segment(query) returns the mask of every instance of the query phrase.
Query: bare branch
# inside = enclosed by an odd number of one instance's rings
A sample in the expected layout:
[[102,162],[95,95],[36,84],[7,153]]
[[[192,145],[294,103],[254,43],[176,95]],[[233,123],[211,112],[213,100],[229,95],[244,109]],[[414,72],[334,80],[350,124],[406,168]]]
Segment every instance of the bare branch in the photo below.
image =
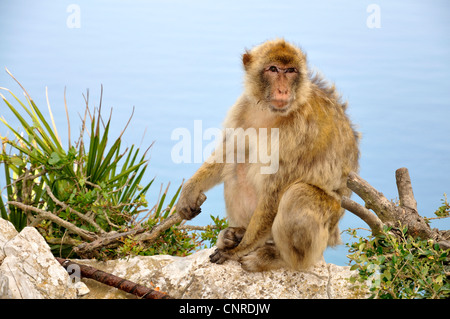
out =
[[441,249],[445,250],[450,249],[450,241],[446,240],[441,240],[443,241],[439,241],[437,242]]
[[162,222],[158,225],[154,227],[148,232],[142,234],[138,236],[137,237],[136,239],[140,241],[147,241],[152,242],[156,240],[160,235],[162,232],[168,229],[174,225],[183,221],[183,219],[178,213],[174,213],[174,214],[167,218]]
[[113,234],[109,233],[105,236],[96,239],[96,240],[89,243],[85,243],[81,244],[74,248],[74,251],[79,255],[85,258],[89,258],[94,254],[92,253],[102,247],[106,247],[115,244],[123,238],[138,235],[135,240],[142,241],[148,241],[152,242],[158,238],[163,231],[178,223],[179,223],[183,220],[181,216],[177,213],[176,213],[166,219],[160,224],[154,227],[149,231],[145,233],[146,229],[141,227],[136,228],[126,232],[116,233]]
[[370,226],[371,230],[374,235],[380,233],[383,229],[383,224],[381,220],[373,213],[369,210],[357,203],[347,197],[343,196],[341,203],[341,206],[359,217]]
[[370,184],[352,171],[349,175],[347,182],[347,186],[363,199],[366,204],[366,209],[371,209],[375,212],[382,222],[386,223],[393,220],[394,216],[393,214],[395,207],[382,193],[373,188]]
[[[143,241],[151,242],[155,241],[162,232],[174,225],[183,221],[183,218],[177,213],[175,213],[166,219],[160,224],[152,228],[151,231],[140,235],[137,239]],[[206,199],[206,196],[202,193],[201,192],[197,202],[197,206],[201,206]],[[200,213],[200,209],[199,207],[199,211]]]
[[71,223],[66,221],[51,213],[29,205],[26,205],[20,202],[12,201],[8,201],[7,204],[15,206],[23,210],[27,210],[32,211],[40,215],[41,218],[49,220],[65,228],[69,231],[78,235],[84,239],[90,241],[97,239],[97,235],[91,232],[82,229],[77,227]]
[[[396,171],[396,180],[400,202],[399,206],[387,200],[381,192],[379,192],[354,172],[350,173],[347,182],[347,186],[363,199],[366,204],[366,209],[344,197],[341,204],[342,206],[362,219],[370,226],[374,234],[381,229],[382,225],[393,226],[406,226],[408,234],[415,238],[430,239],[439,244],[441,248],[446,249],[450,248],[450,240],[442,233],[436,229],[431,229],[426,219],[419,215],[412,188],[411,181],[407,168],[401,168]],[[373,210],[377,217],[368,210]]]
[[114,244],[124,238],[128,236],[133,236],[144,232],[147,229],[139,227],[126,232],[111,232],[89,243],[83,243],[73,248],[76,253],[84,258],[91,258],[94,251],[100,248],[109,246]]
[[[149,231],[145,232],[146,230],[145,228],[139,227],[126,232],[110,234],[112,233],[107,234],[90,243],[84,243],[74,248],[75,252],[81,256],[91,256],[92,252],[93,252],[99,248],[104,247],[115,244],[118,241],[125,237],[129,236],[133,236],[137,235],[135,239],[139,241],[153,242],[160,236],[162,232],[168,229],[174,225],[183,221],[183,219],[178,213],[174,213],[174,214],[167,218],[159,224],[155,226]],[[201,194],[198,200],[199,207],[206,199],[206,197],[202,192]]]
[[76,246],[80,244],[81,242],[81,241],[74,239],[73,239],[70,237],[66,237],[64,238],[48,238],[46,239],[47,243],[55,245],[67,245]]
[[412,209],[417,211],[417,203],[414,197],[410,176],[408,170],[405,168],[401,168],[395,171],[396,181],[399,197],[400,202],[400,206],[404,207],[408,207]]

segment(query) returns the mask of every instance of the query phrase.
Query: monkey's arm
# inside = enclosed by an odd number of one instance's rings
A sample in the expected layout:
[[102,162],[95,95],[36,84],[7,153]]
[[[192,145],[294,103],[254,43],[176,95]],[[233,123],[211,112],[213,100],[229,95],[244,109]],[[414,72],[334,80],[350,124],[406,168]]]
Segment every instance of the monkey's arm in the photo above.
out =
[[222,181],[222,173],[224,165],[223,163],[211,163],[210,161],[206,161],[197,171],[185,184],[183,188],[179,199],[176,205],[177,211],[183,218],[188,220],[193,218],[198,214],[199,210],[198,200],[201,193],[205,192]]

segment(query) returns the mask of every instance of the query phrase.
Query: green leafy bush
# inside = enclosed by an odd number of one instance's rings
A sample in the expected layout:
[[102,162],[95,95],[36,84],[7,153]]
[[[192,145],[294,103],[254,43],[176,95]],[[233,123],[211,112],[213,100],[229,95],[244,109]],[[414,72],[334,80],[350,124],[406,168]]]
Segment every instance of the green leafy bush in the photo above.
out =
[[449,260],[450,250],[444,251],[435,243],[431,241],[416,239],[406,234],[407,228],[395,229],[385,227],[382,234],[366,238],[360,237],[355,230],[348,230],[357,240],[349,245],[349,256],[352,270],[357,270],[360,275],[351,278],[351,282],[358,282],[363,286],[368,287],[372,293],[371,298],[392,299],[433,298],[450,298],[450,271]]

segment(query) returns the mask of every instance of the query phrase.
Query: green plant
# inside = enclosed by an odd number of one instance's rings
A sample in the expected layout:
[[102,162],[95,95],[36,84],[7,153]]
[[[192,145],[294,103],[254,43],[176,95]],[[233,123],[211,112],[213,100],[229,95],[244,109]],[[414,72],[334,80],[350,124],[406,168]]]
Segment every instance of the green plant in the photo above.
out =
[[[219,218],[219,216],[214,217],[215,216],[211,215],[210,216],[214,224],[206,226],[206,229],[201,235],[202,242],[203,241],[209,242],[209,247],[215,246],[216,244],[218,235],[220,231],[228,227],[230,225],[229,224],[226,218]],[[207,245],[205,248],[208,247]]]
[[[52,126],[25,90],[25,104],[9,90],[1,88],[9,93],[18,104],[17,108],[4,95],[0,94],[6,105],[22,126],[23,132],[18,132],[2,117],[0,121],[12,132],[13,137],[2,136],[2,150],[0,161],[5,167],[7,205],[0,199],[1,217],[10,220],[19,231],[26,225],[36,226],[50,243],[60,250],[68,244],[73,245],[84,239],[79,236],[82,231],[100,234],[125,229],[147,206],[145,195],[154,180],[143,183],[143,178],[148,164],[139,148],[121,149],[121,138],[125,130],[109,146],[111,115],[105,124],[101,112],[101,103],[98,109],[91,110],[86,99],[86,106],[78,140],[73,144],[69,143],[68,148],[64,149],[57,133],[50,107],[49,108]],[[69,221],[77,229],[82,230],[77,233],[61,225],[58,220]],[[50,211],[55,216],[51,223],[45,221],[40,212]],[[85,139],[85,133],[89,133],[89,137]],[[68,122],[69,133],[70,137],[70,122]]]
[[[442,204],[434,213],[437,217],[438,218],[445,218],[450,216],[450,204],[448,201],[447,196],[444,192],[444,197],[442,200]],[[432,219],[431,217],[430,219]]]
[[450,298],[450,271],[449,260],[450,250],[444,251],[438,245],[429,240],[415,239],[407,234],[407,228],[394,229],[385,227],[380,235],[365,238],[361,237],[353,230],[348,231],[358,240],[349,245],[349,256],[352,270],[357,270],[359,275],[351,278],[351,282],[358,282],[363,286],[368,287],[372,294],[370,298],[393,299],[428,298]]
[[[2,152],[0,156],[0,162],[5,163],[4,168],[5,179],[6,187],[6,198],[9,200],[21,195],[20,192],[23,188],[22,185],[17,185],[18,184],[23,184],[25,181],[19,181],[16,185],[17,191],[14,190],[13,176],[11,176],[11,171],[18,176],[22,175],[23,166],[22,162],[21,157],[14,157],[16,156],[8,157],[5,148],[5,144],[2,144]],[[27,224],[26,215],[22,210],[10,204],[7,210],[0,193],[0,215],[3,219],[8,220],[13,224],[18,231],[22,230]],[[11,167],[8,165],[8,161],[15,162],[15,165]],[[39,190],[36,186],[36,190],[39,191]]]
[[[210,215],[212,220],[212,224],[205,226],[175,225],[164,231],[160,235],[157,240],[148,245],[144,242],[131,238],[125,238],[122,245],[116,252],[118,257],[122,258],[131,255],[142,255],[147,256],[161,254],[165,254],[179,256],[185,256],[199,249],[211,247],[216,244],[217,236],[220,231],[228,226],[227,218],[221,218]],[[151,228],[167,217],[162,216],[156,219],[152,216],[145,221]],[[167,210],[171,210],[169,205]]]
[[145,196],[154,180],[143,182],[148,163],[145,159],[147,150],[143,154],[133,145],[125,150],[121,149],[121,138],[126,128],[110,143],[111,114],[106,121],[102,118],[101,106],[92,110],[89,106],[89,95],[85,96],[86,106],[78,139],[72,145],[70,137],[71,124],[68,119],[68,147],[64,148],[58,135],[51,110],[48,104],[51,121],[47,119],[22,86],[27,101],[23,102],[9,90],[1,88],[9,93],[18,106],[14,106],[4,95],[0,94],[5,104],[22,126],[23,132],[18,132],[2,117],[0,121],[12,132],[13,137],[2,136],[2,151],[0,155],[0,163],[4,166],[7,203],[0,197],[0,217],[11,221],[19,231],[27,225],[36,227],[50,245],[55,255],[72,256],[74,251],[81,256],[104,259],[137,255],[166,254],[184,256],[198,248],[206,241],[215,242],[215,237],[220,229],[226,226],[226,222],[218,218],[212,218],[215,225],[206,227],[201,235],[179,223],[163,231],[155,241],[141,241],[135,236],[147,232],[176,212],[174,205],[181,190],[181,185],[169,201],[168,196],[169,184],[154,206],[150,210]]

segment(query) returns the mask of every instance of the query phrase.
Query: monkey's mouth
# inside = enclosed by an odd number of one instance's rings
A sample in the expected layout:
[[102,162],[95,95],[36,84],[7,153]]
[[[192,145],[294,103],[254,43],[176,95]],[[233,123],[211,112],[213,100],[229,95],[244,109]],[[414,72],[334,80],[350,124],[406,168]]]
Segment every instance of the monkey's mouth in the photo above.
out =
[[277,99],[273,99],[269,101],[272,110],[279,112],[283,112],[287,110],[289,107],[290,101],[288,100]]

